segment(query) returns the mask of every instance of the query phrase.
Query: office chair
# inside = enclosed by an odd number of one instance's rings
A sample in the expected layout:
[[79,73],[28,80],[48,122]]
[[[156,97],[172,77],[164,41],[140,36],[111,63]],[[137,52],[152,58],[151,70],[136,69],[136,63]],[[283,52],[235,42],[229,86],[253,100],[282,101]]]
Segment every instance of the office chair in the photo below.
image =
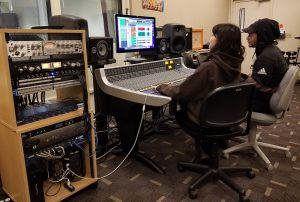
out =
[[201,65],[206,59],[207,61],[208,54],[209,53],[199,53],[197,56],[197,60],[199,65]]
[[296,65],[297,61],[297,51],[287,51],[286,53],[287,57],[286,60],[289,66],[290,65]]
[[247,140],[240,144],[234,146],[223,151],[223,155],[228,159],[229,154],[233,152],[251,148],[263,159],[266,164],[266,168],[271,171],[273,167],[270,161],[262,151],[259,146],[274,149],[281,150],[285,151],[286,158],[291,156],[291,154],[288,147],[283,147],[259,141],[257,140],[261,137],[257,133],[257,126],[268,126],[274,124],[279,119],[283,118],[285,111],[287,111],[292,98],[294,86],[297,79],[297,75],[298,69],[296,66],[290,66],[288,70],[281,81],[278,89],[272,96],[270,102],[270,107],[273,113],[274,114],[269,114],[253,112],[251,120],[251,125]]
[[[196,124],[188,118],[188,117],[183,111],[179,111],[176,115],[176,119],[181,128],[195,139],[195,146],[198,147],[197,143],[203,141],[211,145],[209,152],[210,161],[208,166],[199,163],[189,162],[178,162],[178,170],[181,172],[185,170],[191,170],[199,173],[203,173],[203,175],[194,180],[189,186],[188,192],[191,199],[197,198],[197,189],[202,183],[206,182],[212,178],[217,178],[223,182],[239,194],[240,201],[249,201],[245,193],[245,190],[238,186],[227,174],[243,172],[250,178],[254,178],[255,174],[250,167],[219,167],[219,143],[234,137],[247,134],[251,117],[251,112],[252,100],[255,93],[255,84],[246,82],[237,84],[220,87],[211,92],[204,100],[201,106],[199,124],[201,125]],[[247,123],[245,127],[239,125],[244,122]]]
[[193,58],[193,56],[187,53],[183,53],[182,55],[183,57],[183,61],[186,67],[194,69],[197,68],[198,64],[199,63],[194,63]]

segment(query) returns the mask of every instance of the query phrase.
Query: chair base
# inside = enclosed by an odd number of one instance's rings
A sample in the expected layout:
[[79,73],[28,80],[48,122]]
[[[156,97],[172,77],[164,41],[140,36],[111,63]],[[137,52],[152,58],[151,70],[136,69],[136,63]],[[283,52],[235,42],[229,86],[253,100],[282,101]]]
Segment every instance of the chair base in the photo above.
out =
[[264,147],[274,149],[285,151],[286,158],[287,157],[291,157],[290,148],[286,147],[283,147],[271,144],[258,141],[258,140],[260,137],[261,136],[256,134],[256,126],[254,126],[255,128],[252,128],[251,131],[248,136],[248,140],[238,139],[237,138],[238,142],[243,142],[239,144],[229,148],[223,151],[223,156],[226,158],[228,158],[230,153],[243,150],[249,149],[253,149],[258,155],[265,163],[265,165],[268,170],[272,170],[274,168],[273,167],[269,159],[268,158],[261,149],[260,147]]
[[[145,165],[150,168],[154,171],[160,174],[165,174],[165,173],[164,169],[149,157],[142,153],[138,151],[135,151],[129,156],[132,157]],[[116,155],[124,155],[124,153],[122,149],[120,148],[116,149],[115,149],[113,153]]]
[[176,165],[178,165],[178,169],[181,173],[185,170],[190,170],[199,173],[203,173],[203,175],[194,180],[189,186],[188,192],[191,199],[195,199],[197,196],[197,188],[198,188],[203,184],[207,182],[212,179],[216,179],[220,180],[231,188],[239,194],[240,201],[243,202],[249,201],[249,200],[244,189],[237,185],[233,180],[229,178],[228,174],[240,173],[242,172],[246,173],[246,176],[250,178],[254,178],[255,174],[252,170],[252,168],[246,167],[224,167],[212,168],[208,166],[200,164],[188,162],[180,162]]

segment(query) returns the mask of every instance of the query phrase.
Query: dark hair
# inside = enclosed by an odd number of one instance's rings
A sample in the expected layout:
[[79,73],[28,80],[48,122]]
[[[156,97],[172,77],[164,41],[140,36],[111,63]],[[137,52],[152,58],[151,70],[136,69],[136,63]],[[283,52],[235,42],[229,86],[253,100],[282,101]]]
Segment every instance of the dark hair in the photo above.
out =
[[241,37],[241,33],[240,29],[236,25],[228,23],[221,23],[223,24],[218,24],[213,27],[212,31],[217,40],[215,46],[212,48],[211,53],[218,51],[224,52],[237,57],[243,57],[243,56],[245,49],[243,45],[242,47]]

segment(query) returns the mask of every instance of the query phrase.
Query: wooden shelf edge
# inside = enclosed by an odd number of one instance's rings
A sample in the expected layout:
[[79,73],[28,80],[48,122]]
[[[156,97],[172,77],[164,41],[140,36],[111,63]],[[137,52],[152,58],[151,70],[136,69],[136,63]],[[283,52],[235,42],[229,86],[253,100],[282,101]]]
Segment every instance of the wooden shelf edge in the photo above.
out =
[[12,126],[0,120],[0,124],[4,125],[6,127],[12,131],[14,131],[18,133],[22,133],[27,132],[31,130],[35,130],[35,129],[43,127],[57,123],[65,120],[74,118],[80,116],[82,116],[83,112],[83,109],[78,109],[78,110],[55,116],[44,119],[43,119],[22,125],[18,126]]
[[[44,193],[45,198],[45,202],[57,202],[65,199],[87,187],[98,181],[99,180],[91,178],[89,179],[82,179],[78,181],[74,182],[71,182],[72,186],[76,187],[74,188],[76,189],[72,192],[71,192],[64,187],[62,183],[60,190],[56,195],[52,196],[46,196],[46,193]],[[44,191],[47,190],[48,187],[52,185],[51,184],[50,182],[46,180],[44,183],[43,188],[44,186]],[[52,192],[56,192],[56,190],[58,190],[60,185],[57,183],[58,184],[54,184],[50,190],[53,190],[55,190]],[[49,193],[47,194],[51,194],[51,193],[49,190]]]

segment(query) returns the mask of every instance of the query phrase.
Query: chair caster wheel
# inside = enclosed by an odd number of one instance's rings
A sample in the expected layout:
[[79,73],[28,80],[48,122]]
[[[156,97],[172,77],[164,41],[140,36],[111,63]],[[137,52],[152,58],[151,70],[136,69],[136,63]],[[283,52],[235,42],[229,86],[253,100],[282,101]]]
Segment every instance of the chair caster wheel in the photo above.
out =
[[292,155],[290,151],[286,151],[285,154],[286,158],[291,158]]
[[253,157],[257,157],[258,154],[253,150],[249,150],[249,154]]
[[240,202],[249,202],[250,201],[248,197],[245,195],[241,195],[239,196]]
[[266,168],[268,171],[274,170],[273,169],[273,165],[272,164],[268,164]]
[[222,157],[223,155],[223,158],[228,159],[229,158],[229,154],[227,153],[223,153]]
[[252,171],[247,172],[246,175],[249,179],[252,179],[256,176],[255,172],[251,170]]
[[198,194],[197,191],[198,190],[193,189],[189,189],[188,194],[189,194],[189,198],[192,199],[196,199]]
[[260,135],[257,137],[257,141],[262,142],[263,139]]
[[185,170],[182,165],[178,164],[177,165],[177,170],[180,172],[184,172]]

